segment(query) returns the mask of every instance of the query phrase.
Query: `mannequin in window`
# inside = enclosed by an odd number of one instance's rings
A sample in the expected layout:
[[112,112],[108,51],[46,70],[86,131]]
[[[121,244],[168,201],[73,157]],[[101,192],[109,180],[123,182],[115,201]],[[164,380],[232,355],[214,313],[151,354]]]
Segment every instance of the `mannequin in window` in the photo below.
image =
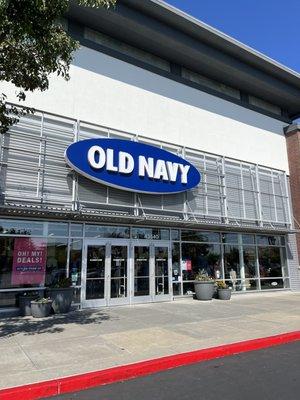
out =
[[231,282],[232,282],[233,288],[233,290],[236,290],[237,275],[236,271],[232,268],[231,268],[229,273]]

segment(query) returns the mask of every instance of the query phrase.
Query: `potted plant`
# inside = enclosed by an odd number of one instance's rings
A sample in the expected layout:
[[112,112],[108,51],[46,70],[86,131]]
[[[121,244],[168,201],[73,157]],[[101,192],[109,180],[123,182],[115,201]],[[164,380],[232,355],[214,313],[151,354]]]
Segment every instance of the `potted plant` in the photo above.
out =
[[38,297],[39,299],[39,293],[35,291],[29,291],[27,292],[23,292],[19,297],[19,304],[20,312],[21,316],[31,316],[31,301],[36,300]]
[[209,276],[208,275],[205,271],[201,271],[196,275],[195,279],[194,284],[196,298],[199,300],[212,300],[212,299],[214,292],[214,286],[215,282],[213,278]]
[[53,287],[47,289],[46,294],[53,300],[52,307],[56,314],[60,314],[67,313],[70,311],[73,298],[73,291],[72,282],[70,278],[63,277],[59,279],[57,283],[53,285]]
[[35,300],[31,301],[31,313],[33,317],[38,318],[42,318],[47,317],[49,316],[51,312],[52,300],[48,298],[42,298]]
[[224,281],[217,281],[218,293],[218,298],[221,300],[230,300],[231,298],[231,290],[228,286]]

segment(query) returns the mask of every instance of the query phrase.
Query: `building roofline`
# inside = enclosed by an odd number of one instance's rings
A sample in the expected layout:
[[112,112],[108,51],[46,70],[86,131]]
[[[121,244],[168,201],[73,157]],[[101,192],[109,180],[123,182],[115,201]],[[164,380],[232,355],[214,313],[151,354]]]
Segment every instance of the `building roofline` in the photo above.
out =
[[227,85],[238,89],[242,92],[258,97],[282,108],[290,120],[300,114],[300,74],[244,44],[161,0],[118,0],[115,7],[108,9],[82,8],[72,0],[68,17],[83,25],[99,31],[132,45],[166,59],[172,63],[179,65]]
[[[188,33],[188,24],[191,24],[201,30],[211,34],[212,35],[208,38],[210,42],[221,46],[225,52],[228,51],[228,44],[247,53],[255,59],[259,60],[267,66],[275,68],[279,72],[281,71],[288,76],[296,78],[299,82],[300,87],[300,73],[290,68],[268,56],[245,44],[206,23],[170,4],[162,0],[144,0],[139,2],[139,5],[136,4],[137,7],[146,10],[145,6],[147,2],[149,7],[156,5],[160,8],[160,13],[164,9],[172,15],[176,16],[186,23],[186,28]],[[118,0],[131,5],[137,2],[135,0]],[[243,53],[240,52],[236,54],[241,60],[246,61]],[[175,19],[174,22],[176,24]]]

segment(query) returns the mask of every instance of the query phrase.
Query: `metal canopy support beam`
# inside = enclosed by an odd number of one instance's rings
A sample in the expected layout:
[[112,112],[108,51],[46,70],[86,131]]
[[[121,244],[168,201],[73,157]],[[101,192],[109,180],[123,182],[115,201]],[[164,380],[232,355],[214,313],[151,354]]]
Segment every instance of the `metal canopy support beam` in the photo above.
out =
[[43,147],[43,143],[44,137],[43,139],[44,120],[44,113],[42,113],[41,118],[40,138],[39,148],[38,165],[37,187],[36,193],[36,197],[42,199],[42,194],[40,191],[41,172],[42,164],[42,157]]
[[[284,172],[284,176],[285,192],[285,197],[287,209],[287,217],[290,228],[292,229],[293,225],[293,223],[291,211],[291,206],[289,192],[290,194],[288,180],[286,172]],[[284,208],[284,215],[286,210]]]
[[255,166],[256,182],[256,196],[257,194],[258,217],[259,218],[258,220],[259,226],[263,227],[262,214],[262,207],[260,191],[259,173],[258,165]]
[[[73,173],[72,180],[72,209],[73,211],[77,211],[79,209],[78,198],[78,186],[77,173],[76,175],[74,171]],[[74,134],[74,142],[77,142],[79,138],[80,126],[80,121],[78,120],[74,122],[74,126],[73,130]]]
[[[275,221],[278,222],[278,216],[276,200],[275,189],[274,176],[273,171],[271,171],[271,175],[272,189],[274,209],[275,217]],[[281,191],[281,195],[283,195],[282,190]]]
[[225,225],[229,223],[228,214],[227,194],[226,182],[225,173],[225,158],[223,155],[222,160],[222,178],[221,178],[223,193],[223,213]]

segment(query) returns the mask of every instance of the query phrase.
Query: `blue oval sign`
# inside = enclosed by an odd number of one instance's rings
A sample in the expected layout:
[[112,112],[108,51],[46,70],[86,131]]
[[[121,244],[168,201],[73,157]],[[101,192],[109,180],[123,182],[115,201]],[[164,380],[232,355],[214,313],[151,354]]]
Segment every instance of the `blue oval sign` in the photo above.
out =
[[65,158],[67,163],[77,172],[92,180],[117,188],[130,191],[143,193],[162,194],[176,193],[188,190],[199,184],[201,177],[197,169],[187,161],[180,157],[168,151],[149,145],[137,142],[115,139],[106,139],[99,138],[80,141],[72,144],[65,150]]

